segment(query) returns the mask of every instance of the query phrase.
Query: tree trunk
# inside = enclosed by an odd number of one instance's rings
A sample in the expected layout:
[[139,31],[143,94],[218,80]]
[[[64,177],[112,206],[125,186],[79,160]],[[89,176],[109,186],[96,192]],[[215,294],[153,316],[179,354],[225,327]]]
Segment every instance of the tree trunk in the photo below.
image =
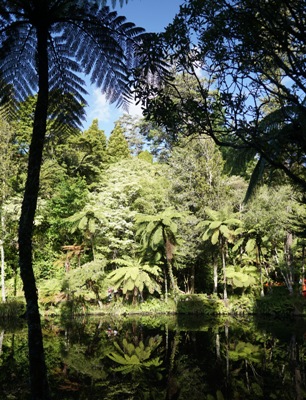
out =
[[288,290],[291,295],[293,294],[293,286],[294,282],[293,271],[293,257],[292,250],[293,236],[291,232],[287,232],[285,241],[284,250],[284,254],[286,265],[286,277],[287,277],[286,281]]
[[174,292],[175,294],[177,291],[177,287],[175,282],[173,273],[172,262],[169,260],[167,260],[168,269],[171,285]]
[[218,293],[218,263],[217,259],[213,256],[213,280],[214,282],[213,293],[216,294]]
[[37,35],[38,43],[37,52],[39,88],[34,118],[32,138],[29,153],[27,177],[23,200],[19,225],[19,260],[20,272],[23,283],[23,288],[26,301],[26,312],[28,328],[28,339],[30,374],[31,396],[31,400],[46,400],[50,398],[48,384],[43,344],[41,325],[38,303],[38,296],[32,262],[32,244],[33,226],[37,203],[39,187],[39,179],[46,128],[48,105],[48,55],[47,48],[48,32],[47,27],[37,26]]
[[195,266],[193,263],[191,269],[190,286],[190,293],[193,294],[195,293]]
[[178,293],[177,292],[177,285],[176,285],[173,273],[172,263],[173,259],[173,248],[174,246],[169,239],[168,239],[164,228],[163,227],[162,233],[165,246],[165,252],[168,270],[170,281],[174,294]]
[[167,304],[168,300],[168,288],[167,277],[166,268],[164,268],[164,277],[165,293],[165,301]]
[[226,259],[225,252],[225,244],[222,238],[221,239],[221,245],[220,245],[222,261],[223,273],[224,291],[224,302],[227,303],[227,298],[228,300],[227,293],[227,285],[226,268],[226,262],[225,257]]
[[1,262],[1,288],[2,302],[4,303],[6,302],[6,298],[5,281],[5,266],[4,253],[3,240],[0,240],[0,244]]

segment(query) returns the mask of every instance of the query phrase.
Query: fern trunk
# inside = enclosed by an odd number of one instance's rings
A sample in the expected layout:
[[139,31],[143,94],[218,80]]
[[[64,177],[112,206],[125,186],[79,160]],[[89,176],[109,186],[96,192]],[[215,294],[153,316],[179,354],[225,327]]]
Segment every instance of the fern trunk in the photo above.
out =
[[26,312],[28,328],[28,341],[30,372],[31,400],[46,400],[50,399],[47,377],[40,317],[38,303],[38,297],[32,261],[32,244],[33,226],[37,203],[39,187],[39,179],[46,128],[48,105],[48,62],[47,45],[48,37],[46,28],[42,26],[37,27],[38,46],[37,50],[38,60],[38,70],[39,88],[34,118],[33,130],[29,154],[27,177],[24,194],[19,225],[19,260],[20,272],[23,284],[23,288],[26,301]]
[[0,240],[0,245],[1,263],[1,290],[2,302],[4,303],[6,302],[6,298],[5,281],[5,264],[4,253],[3,240]]
[[226,261],[225,246],[225,242],[221,236],[220,243],[220,247],[222,260],[223,274],[224,292],[224,300],[226,303],[228,298],[227,295],[227,285],[226,268]]
[[217,259],[213,256],[213,283],[214,281],[213,293],[216,294],[218,293],[218,263]]
[[168,300],[168,285],[167,274],[167,270],[165,266],[164,271],[164,280],[165,296],[165,301],[167,304]]

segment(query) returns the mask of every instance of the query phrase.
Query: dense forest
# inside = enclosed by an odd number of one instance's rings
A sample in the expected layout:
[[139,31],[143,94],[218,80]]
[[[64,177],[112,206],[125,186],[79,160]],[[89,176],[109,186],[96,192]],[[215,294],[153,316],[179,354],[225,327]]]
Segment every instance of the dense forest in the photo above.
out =
[[[57,301],[53,297],[68,296],[69,291],[84,302],[95,299],[97,304],[108,298],[109,290],[120,291],[122,301],[137,303],[151,297],[163,298],[170,293],[199,293],[216,294],[222,298],[245,294],[264,295],[275,285],[285,285],[289,292],[301,292],[304,263],[304,250],[303,225],[305,218],[305,208],[301,201],[301,195],[281,172],[265,173],[249,200],[244,202],[250,176],[257,160],[252,159],[238,167],[234,150],[218,148],[212,139],[199,136],[181,139],[179,143],[151,140],[152,134],[155,139],[158,128],[142,119],[125,115],[116,124],[108,139],[100,128],[96,119],[86,131],[76,130],[74,135],[67,137],[53,137],[48,132],[41,173],[41,185],[34,225],[33,248],[34,269],[41,300],[50,303]],[[21,289],[17,268],[17,229],[27,161],[29,137],[25,134],[31,130],[26,117],[32,113],[32,101],[21,104],[19,117],[15,124],[2,123],[1,134],[6,143],[2,148],[2,211],[1,215],[2,249],[2,301],[13,298]]]
[[[149,304],[155,309],[173,301],[178,310],[198,310],[197,294],[207,300],[205,309],[215,302],[229,309],[231,300],[240,301],[240,310],[254,312],[255,301],[277,292],[284,297],[303,299],[305,259],[305,196],[306,104],[305,37],[306,9],[304,0],[246,1],[186,0],[170,25],[160,34],[147,33],[108,8],[105,1],[40,0],[12,2],[7,0],[0,5],[0,105],[1,109],[0,224],[1,280],[2,304],[25,296],[33,398],[49,398],[45,371],[39,310],[60,309],[63,303],[70,304],[76,312],[87,312],[91,306],[99,310],[110,303],[123,304],[135,307]],[[134,99],[142,104],[144,117],[135,119],[125,113],[117,122],[108,138],[96,119],[85,132],[81,128],[85,115],[85,84],[82,73],[106,94],[109,101],[125,108]]]

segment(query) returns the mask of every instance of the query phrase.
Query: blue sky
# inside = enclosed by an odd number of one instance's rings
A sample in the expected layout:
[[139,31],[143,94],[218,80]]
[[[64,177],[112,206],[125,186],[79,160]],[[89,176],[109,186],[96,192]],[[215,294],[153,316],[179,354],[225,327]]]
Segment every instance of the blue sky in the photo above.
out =
[[[117,8],[118,15],[124,15],[128,21],[135,23],[135,25],[142,27],[149,32],[160,32],[172,21],[175,14],[179,11],[179,7],[183,2],[183,0],[129,0],[128,3],[123,5],[122,8]],[[83,128],[87,129],[90,125],[93,119],[97,118],[99,121],[99,127],[104,130],[108,136],[114,126],[114,122],[123,114],[122,110],[118,109],[114,106],[107,103],[103,94],[96,88],[91,86],[87,88],[89,95],[87,101],[89,105],[86,109],[87,115],[87,121],[83,123]],[[134,115],[140,115],[140,108],[132,105],[129,110],[129,114]],[[111,4],[111,0],[109,0],[109,4]]]

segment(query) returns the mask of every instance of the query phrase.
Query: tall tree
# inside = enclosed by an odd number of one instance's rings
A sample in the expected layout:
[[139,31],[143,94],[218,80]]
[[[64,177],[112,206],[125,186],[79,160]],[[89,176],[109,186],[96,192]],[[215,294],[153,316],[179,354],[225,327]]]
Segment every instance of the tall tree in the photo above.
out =
[[140,131],[140,122],[142,118],[138,116],[131,116],[128,114],[124,114],[118,121],[123,130],[124,136],[128,142],[129,148],[133,156],[139,155],[143,150],[145,142],[144,137]]
[[135,235],[140,237],[141,243],[143,247],[144,259],[150,248],[151,253],[155,254],[155,261],[162,257],[165,259],[165,294],[167,301],[167,278],[166,271],[167,269],[170,280],[171,286],[175,294],[177,291],[177,285],[174,277],[173,270],[174,255],[175,247],[178,242],[178,230],[177,221],[185,218],[185,214],[177,211],[170,207],[169,207],[156,215],[151,215],[139,214],[136,218],[136,225],[138,229]]
[[[1,35],[0,40],[0,78],[2,103],[11,104],[12,93],[18,99],[23,99],[38,91],[33,121],[33,128],[29,154],[28,169],[19,228],[19,261],[27,307],[29,353],[32,399],[48,399],[49,393],[44,354],[36,284],[32,263],[32,241],[33,225],[39,189],[39,177],[46,132],[47,121],[51,109],[55,128],[70,129],[79,125],[84,114],[83,107],[86,103],[83,97],[85,90],[85,83],[80,77],[80,72],[91,75],[91,81],[105,92],[109,101],[125,106],[130,98],[131,70],[142,62],[146,62],[143,55],[138,51],[145,41],[143,30],[131,23],[127,23],[124,17],[118,17],[116,12],[110,12],[109,7],[103,7],[105,1],[35,0],[29,2],[25,0],[18,1],[4,0],[0,6]],[[139,69],[148,72],[148,68]],[[68,96],[72,101],[66,102]]]
[[106,152],[106,145],[107,141],[106,136],[103,130],[99,129],[98,119],[95,119],[89,128],[82,133],[80,132],[74,135],[72,135],[57,148],[57,156],[59,163],[67,168],[67,174],[74,177],[79,176],[84,177],[87,183],[93,190],[100,174],[107,161]]
[[[203,235],[203,241],[210,240],[213,245],[218,245],[220,253],[222,265],[223,275],[223,285],[224,301],[227,302],[227,286],[226,267],[226,263],[227,243],[233,241],[234,232],[231,227],[233,227],[241,225],[241,221],[232,213],[226,208],[217,211],[206,208],[206,212],[208,219],[199,223],[199,227],[207,227]],[[216,279],[214,279],[215,285],[216,283]],[[216,276],[217,271],[215,271]]]
[[116,123],[115,127],[112,131],[109,138],[107,148],[108,163],[115,163],[117,162],[125,159],[131,157],[131,153],[130,152],[128,143],[123,133],[123,130],[120,123]]
[[[136,213],[149,213],[154,214],[165,208],[167,201],[167,181],[164,177],[164,166],[159,164],[150,164],[137,158],[129,158],[109,166],[106,173],[102,176],[97,189],[92,193],[87,201],[88,205],[97,210],[96,215],[101,214],[101,219],[100,228],[97,232],[96,241],[97,257],[103,255],[103,257],[109,259],[120,258],[124,255],[134,256],[136,251],[134,219]],[[88,210],[86,205],[83,211]]]

